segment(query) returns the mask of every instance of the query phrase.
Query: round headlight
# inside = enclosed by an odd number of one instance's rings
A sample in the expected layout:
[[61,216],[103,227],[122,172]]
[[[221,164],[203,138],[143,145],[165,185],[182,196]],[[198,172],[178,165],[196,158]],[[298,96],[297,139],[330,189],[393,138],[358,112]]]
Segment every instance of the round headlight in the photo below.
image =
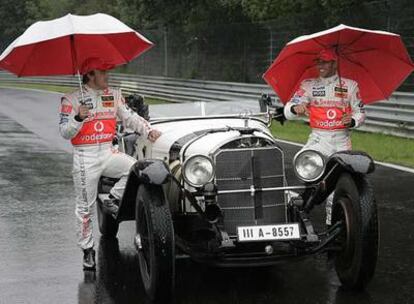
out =
[[212,180],[214,176],[214,167],[212,161],[209,157],[202,155],[195,155],[190,157],[184,162],[183,167],[183,171],[182,169],[184,180],[190,185],[196,187],[200,187],[204,185]]
[[306,182],[311,182],[316,180],[321,177],[324,171],[325,165],[324,157],[318,152],[313,150],[304,150],[296,155],[293,162],[296,175],[302,180]]

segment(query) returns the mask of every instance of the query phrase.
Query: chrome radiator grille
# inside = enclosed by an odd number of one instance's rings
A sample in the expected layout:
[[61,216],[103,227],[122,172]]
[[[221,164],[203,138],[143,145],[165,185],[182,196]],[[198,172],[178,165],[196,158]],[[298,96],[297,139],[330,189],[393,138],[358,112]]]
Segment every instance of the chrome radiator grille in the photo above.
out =
[[219,193],[217,200],[223,212],[223,218],[221,222],[225,231],[231,235],[235,235],[237,226],[270,224],[273,223],[281,223],[286,221],[286,207],[284,201],[284,191],[276,191],[253,192],[233,193],[220,193],[220,191],[227,190],[254,189],[277,187],[284,186],[283,152],[276,147],[262,147],[264,148],[240,149],[229,149],[219,151],[215,156],[216,172],[216,182]]

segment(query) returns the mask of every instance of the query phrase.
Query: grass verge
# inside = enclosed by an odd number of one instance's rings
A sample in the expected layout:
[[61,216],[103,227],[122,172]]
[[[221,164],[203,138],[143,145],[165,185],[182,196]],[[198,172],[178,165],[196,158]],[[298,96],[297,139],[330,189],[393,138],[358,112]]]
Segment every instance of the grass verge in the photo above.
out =
[[[369,133],[355,130],[352,135],[353,150],[357,150],[366,152],[378,161],[396,164],[414,168],[414,140],[390,135]],[[306,123],[297,121],[289,121],[283,126],[276,122],[273,123],[271,129],[272,133],[275,137],[299,143],[305,143],[310,132],[310,128]]]
[[75,89],[74,87],[62,86],[57,85],[41,84],[35,84],[15,83],[4,83],[6,84],[1,84],[0,87],[9,88],[21,88],[34,89],[50,91],[64,93],[66,93],[74,91]]

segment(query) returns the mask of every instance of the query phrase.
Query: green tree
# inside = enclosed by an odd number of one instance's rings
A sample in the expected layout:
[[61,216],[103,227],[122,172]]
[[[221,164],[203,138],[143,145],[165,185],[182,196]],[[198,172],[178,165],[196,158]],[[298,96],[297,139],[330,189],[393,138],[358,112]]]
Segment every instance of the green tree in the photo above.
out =
[[149,27],[178,26],[186,28],[190,28],[212,24],[219,24],[246,21],[248,20],[242,11],[241,2],[233,0],[139,0],[119,0],[119,7],[121,12],[121,16],[124,17],[134,25]]
[[26,23],[27,15],[25,2],[21,1],[9,0],[0,0],[0,7],[2,8],[0,11],[0,47],[2,49],[19,35],[23,32],[26,27]]
[[289,24],[294,24],[298,27],[309,25],[313,25],[313,28],[324,28],[333,26],[339,23],[351,23],[351,25],[361,25],[365,22],[363,17],[367,12],[367,4],[373,3],[374,4],[379,2],[383,3],[388,1],[358,0],[241,0],[243,9],[246,15],[253,21],[264,21],[269,20],[282,19]]
[[85,15],[93,14],[98,13],[105,13],[113,16],[119,19],[119,10],[120,12],[119,6],[120,0],[87,0],[89,1],[81,0],[73,0],[66,3],[66,10],[74,14]]

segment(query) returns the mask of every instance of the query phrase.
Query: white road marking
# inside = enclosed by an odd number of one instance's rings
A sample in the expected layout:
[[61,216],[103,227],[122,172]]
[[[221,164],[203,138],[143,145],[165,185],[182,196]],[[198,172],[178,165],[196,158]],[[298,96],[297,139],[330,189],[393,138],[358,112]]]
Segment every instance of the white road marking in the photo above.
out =
[[[399,165],[382,162],[378,161],[373,161],[377,164],[382,166],[387,167],[398,170],[411,173],[414,173],[414,169],[412,168],[407,167]],[[284,143],[293,145],[298,147],[302,147],[305,145],[297,143],[285,140],[279,139],[278,140],[279,142],[283,142]]]

